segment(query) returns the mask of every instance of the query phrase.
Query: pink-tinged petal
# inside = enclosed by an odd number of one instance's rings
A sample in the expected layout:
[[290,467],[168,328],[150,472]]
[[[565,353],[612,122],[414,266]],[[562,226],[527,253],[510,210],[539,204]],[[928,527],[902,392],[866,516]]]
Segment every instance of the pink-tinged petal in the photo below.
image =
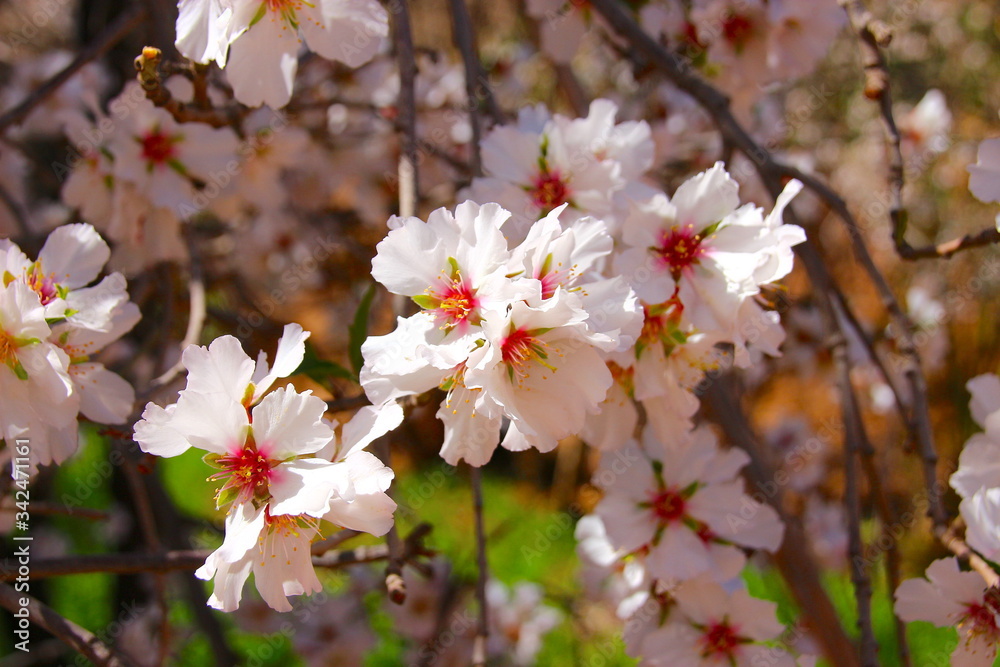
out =
[[289,28],[284,20],[272,16],[272,11],[266,16],[240,36],[232,43],[225,72],[237,100],[248,106],[255,107],[265,104],[275,109],[285,106],[290,99],[297,67],[297,57],[300,47],[298,36]]
[[224,394],[239,404],[244,400],[247,387],[251,380],[254,369],[254,363],[244,351],[238,340],[232,336],[223,336],[214,340],[207,348],[193,345],[185,349],[182,355],[182,363],[188,371],[187,384],[187,391],[202,394]]
[[295,323],[285,324],[282,336],[279,340],[273,367],[269,370],[266,362],[258,361],[252,379],[255,386],[255,398],[259,397],[270,388],[276,379],[287,377],[293,373],[302,363],[305,353],[305,341],[310,337],[310,332],[304,331],[300,325]]
[[995,374],[990,373],[977,376],[971,379],[965,385],[971,395],[970,408],[973,418],[981,427],[985,428],[987,419],[991,414],[1000,411],[1000,378]]
[[672,523],[663,530],[659,543],[652,549],[647,557],[647,567],[651,575],[658,578],[686,580],[706,572],[713,567],[706,543],[688,527],[678,523]]
[[608,495],[595,507],[595,512],[604,522],[608,537],[613,546],[626,552],[631,552],[651,543],[656,532],[657,526],[652,513],[648,510],[637,507],[634,502],[619,495]]
[[[897,588],[895,594],[895,613],[905,621],[927,621],[939,626],[946,627],[957,623],[965,612],[965,606],[957,602],[937,585],[921,578],[904,580]],[[949,581],[959,574],[957,562],[953,557],[936,561],[928,567],[928,574],[941,582]]]
[[367,406],[360,409],[348,422],[343,425],[340,440],[340,446],[336,454],[336,460],[342,460],[354,452],[364,449],[375,440],[396,428],[403,420],[403,409],[395,400],[379,406]]
[[333,523],[350,529],[363,531],[378,536],[385,534],[391,528],[396,504],[385,492],[389,487],[393,478],[393,472],[376,457],[366,451],[358,451],[336,465],[348,467],[348,473],[356,495],[351,501],[335,497],[331,498],[330,508],[324,519]]
[[969,546],[983,554],[987,559],[995,561],[1000,560],[1000,486],[981,489],[961,502],[959,508],[960,514],[967,524],[966,537]]
[[46,275],[53,274],[56,282],[71,289],[84,286],[95,280],[110,257],[110,248],[90,224],[78,223],[58,227],[50,234],[39,254],[43,270]]
[[997,652],[997,636],[986,634],[969,634],[960,631],[958,644],[952,654],[951,667],[991,667],[994,663]]
[[207,581],[214,579],[213,591],[207,602],[208,606],[221,611],[230,612],[237,610],[241,601],[243,588],[249,576],[253,563],[253,554],[248,553],[245,558],[235,563],[227,563],[218,558],[216,551],[207,559],[206,563],[195,572],[196,577]]
[[730,597],[722,586],[705,576],[685,581],[674,594],[680,609],[692,622],[701,625],[710,625],[723,620],[728,614],[730,610]]
[[115,373],[106,369],[102,364],[89,362],[70,365],[70,374],[81,396],[80,409],[81,414],[92,421],[103,424],[120,424],[125,422],[131,414],[135,399],[135,393],[131,384]]
[[960,456],[958,470],[950,477],[950,484],[964,499],[971,496],[981,489],[989,487],[1000,487],[1000,443],[983,433],[978,433],[969,438],[964,447]]
[[265,508],[258,509],[250,502],[246,502],[230,509],[225,522],[225,538],[222,546],[215,552],[223,562],[232,563],[240,562],[251,550],[256,549],[262,532],[265,528],[266,518]]
[[445,426],[444,440],[440,452],[441,457],[451,465],[456,465],[463,460],[470,465],[478,467],[487,464],[500,441],[501,415],[499,411],[477,411],[477,402],[481,402],[482,389],[471,390],[463,385],[454,387],[438,409],[437,416]]
[[252,410],[252,428],[258,451],[270,458],[282,460],[301,455],[314,453],[327,445],[334,436],[332,429],[323,419],[327,403],[308,392],[298,393],[290,385],[271,392]]
[[977,163],[968,167],[970,175],[969,188],[973,195],[984,202],[1000,202],[1000,138],[983,140],[980,144],[977,159]]
[[730,609],[730,621],[740,636],[762,642],[775,639],[784,631],[784,626],[776,618],[777,605],[773,602],[752,597],[746,590],[737,590],[731,596],[729,601]]
[[303,514],[319,518],[327,512],[331,497],[335,492],[339,496],[351,487],[347,469],[325,460],[315,459],[298,459],[279,465],[273,470],[269,481],[268,488],[272,496],[269,502],[271,515],[299,515]]
[[173,416],[172,427],[179,431],[184,435],[191,446],[214,453],[224,454],[242,450],[245,444],[249,429],[249,425],[247,413],[243,406],[223,394],[200,394],[184,391],[180,396]]

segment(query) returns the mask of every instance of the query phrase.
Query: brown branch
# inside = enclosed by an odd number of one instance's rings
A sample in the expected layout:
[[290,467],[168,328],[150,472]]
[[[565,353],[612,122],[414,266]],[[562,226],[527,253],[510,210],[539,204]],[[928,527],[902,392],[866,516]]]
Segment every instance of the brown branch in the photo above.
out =
[[131,10],[120,15],[116,21],[102,31],[93,42],[89,44],[63,69],[47,80],[19,104],[0,116],[0,134],[12,125],[22,122],[34,108],[52,94],[88,63],[102,56],[142,23],[147,15],[147,9],[142,6],[134,6]]
[[486,653],[489,634],[489,610],[486,594],[486,587],[489,576],[486,546],[487,542],[485,531],[483,511],[483,497],[481,473],[480,468],[470,465],[470,478],[473,497],[478,569],[478,575],[476,585],[476,596],[479,608],[479,616],[476,636],[474,641],[472,661],[474,667],[483,667],[486,663]]
[[[0,605],[15,615],[23,609],[28,613],[29,626],[36,624],[64,642],[69,646],[95,664],[104,667],[133,667],[135,663],[106,644],[89,631],[66,619],[41,602],[23,592],[19,592],[9,585],[0,583]],[[26,600],[28,605],[20,604]]]
[[939,538],[943,545],[958,557],[960,561],[967,563],[969,567],[981,575],[989,587],[996,589],[1000,588],[1000,575],[987,562],[971,549],[965,541],[957,535],[963,527],[962,519],[958,519],[940,534]]
[[785,526],[785,534],[781,546],[773,556],[774,562],[790,589],[802,612],[802,618],[811,630],[811,634],[831,662],[839,667],[856,667],[858,663],[851,641],[841,627],[839,617],[822,585],[819,568],[807,546],[808,542],[801,520],[784,512],[782,489],[775,483],[776,473],[766,461],[757,437],[750,425],[739,399],[739,393],[733,376],[727,374],[718,377],[709,385],[705,394],[706,402],[714,419],[721,427],[730,442],[747,452],[751,460],[744,472],[752,489],[751,496],[757,498],[762,497],[775,509]]
[[419,199],[418,154],[418,143],[416,125],[416,111],[415,84],[417,69],[408,4],[408,0],[384,0],[390,15],[390,29],[399,73],[400,87],[397,103],[398,115],[402,137],[402,148],[398,165],[399,185],[399,210],[402,217],[414,216]]
[[891,204],[888,212],[892,227],[892,236],[897,253],[902,259],[911,260],[926,258],[946,258],[962,250],[1000,243],[1000,232],[994,227],[945,242],[915,248],[905,239],[908,217],[902,201],[905,174],[901,146],[901,136],[893,114],[890,76],[883,51],[891,41],[891,31],[885,23],[873,17],[861,0],[839,0],[839,4],[845,9],[853,29],[857,34],[865,76],[864,95],[878,104],[888,155],[888,182],[891,195]]
[[480,144],[482,133],[482,121],[480,115],[480,104],[484,96],[492,95],[484,82],[485,76],[479,59],[475,33],[465,0],[449,0],[453,40],[460,52],[463,61],[468,113],[472,134],[470,147],[472,172],[473,176],[482,176],[482,166]]
[[[175,550],[156,553],[94,554],[45,559],[33,559],[31,565],[31,581],[61,576],[101,572],[117,574],[132,574],[146,572],[192,571],[203,565],[212,550]],[[359,564],[388,560],[389,548],[384,544],[370,546],[361,546],[351,550],[331,550],[324,554],[312,556],[314,566],[334,569]],[[433,554],[423,544],[423,540],[431,529],[430,524],[420,524],[402,541],[399,558],[404,563],[419,557]],[[18,563],[16,559],[8,558],[0,561],[0,581],[14,581],[18,576]]]
[[831,345],[840,386],[842,416],[845,428],[843,442],[845,485],[844,499],[848,528],[848,548],[852,583],[854,587],[857,615],[857,626],[861,636],[860,647],[861,663],[863,667],[878,667],[878,646],[874,636],[871,613],[871,602],[872,590],[863,553],[864,545],[861,533],[861,498],[859,480],[858,460],[862,449],[871,448],[861,417],[857,399],[851,381],[846,342],[842,333],[837,333]]
[[204,123],[216,128],[232,127],[238,134],[242,134],[241,121],[251,111],[248,107],[235,102],[225,107],[217,108],[205,105],[204,99],[191,104],[181,102],[175,99],[169,89],[163,85],[159,70],[162,57],[162,53],[158,48],[146,46],[134,62],[138,80],[148,99],[156,106],[165,109],[178,123],[197,122]]

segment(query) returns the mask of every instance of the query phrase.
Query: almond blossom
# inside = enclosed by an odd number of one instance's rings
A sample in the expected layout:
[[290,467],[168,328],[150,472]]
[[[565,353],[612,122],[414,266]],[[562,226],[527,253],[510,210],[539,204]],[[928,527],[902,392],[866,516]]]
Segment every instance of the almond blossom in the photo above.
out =
[[667,605],[669,610],[665,623],[642,636],[638,646],[633,642],[631,652],[643,656],[643,665],[659,667],[697,667],[710,665],[748,667],[763,664],[790,667],[799,664],[793,656],[782,649],[766,644],[778,638],[784,628],[775,616],[776,606],[773,602],[753,598],[743,589],[729,593],[721,586],[707,578],[701,577],[683,583],[669,594]]
[[225,70],[236,99],[249,106],[267,105],[276,108],[285,106],[290,99],[297,69],[298,54],[303,43],[320,56],[357,67],[371,59],[378,51],[388,33],[388,16],[376,0],[318,0],[314,3],[297,0],[187,0],[180,3],[177,24],[177,46],[179,51],[196,62],[207,63],[214,60]]
[[543,106],[527,107],[519,112],[517,126],[497,126],[482,141],[484,177],[474,179],[470,187],[459,194],[480,202],[497,202],[514,215],[505,232],[512,241],[520,241],[526,234],[529,225],[563,204],[569,204],[562,221],[571,222],[585,215],[592,215],[613,226],[617,199],[634,190],[645,194],[648,187],[637,180],[652,166],[653,148],[648,124],[643,121],[615,123],[618,107],[609,100],[599,99],[592,103],[587,118],[572,119],[557,115],[551,117]]
[[[31,449],[33,471],[38,465],[64,461],[76,450],[78,438],[76,419],[78,413],[97,423],[114,424],[126,422],[134,402],[134,391],[129,383],[91,357],[129,331],[141,319],[138,309],[129,299],[124,278],[115,272],[91,287],[110,256],[110,248],[90,224],[69,224],[58,228],[49,235],[36,260],[31,261],[16,244],[0,238],[0,271],[9,301],[4,321],[7,353],[4,362],[17,380],[0,392],[11,413],[3,420],[5,440],[30,431],[37,436]],[[43,385],[51,396],[36,395]]]
[[217,507],[227,510],[225,542],[196,573],[201,579],[215,579],[215,590],[208,604],[225,612],[237,609],[246,579],[253,570],[257,587],[267,604],[280,611],[291,610],[286,596],[314,593],[322,588],[312,568],[310,543],[321,536],[324,522],[381,535],[390,530],[395,503],[385,494],[393,473],[363,447],[399,424],[403,413],[397,404],[361,410],[337,438],[331,424],[323,419],[327,404],[307,391],[299,394],[290,385],[267,393],[273,382],[294,372],[304,357],[307,333],[295,324],[286,326],[271,368],[262,352],[256,363],[245,354],[235,337],[225,336],[205,347],[190,346],[181,359],[188,372],[188,383],[175,404],[162,408],[150,402],[135,428],[135,440],[143,450],[160,456],[177,456],[193,446],[206,451],[205,461],[218,471],[208,479],[217,483]]
[[951,656],[951,665],[958,667],[984,667],[993,664],[997,651],[997,643],[1000,639],[1000,608],[994,594],[987,590],[987,584],[978,573],[960,571],[957,559],[952,557],[935,560],[926,570],[927,579],[909,579],[901,583],[895,593],[895,611],[903,621],[926,621],[942,627],[955,626],[959,632],[959,642]]
[[606,493],[594,512],[603,519],[611,545],[628,553],[642,552],[650,575],[655,578],[686,579],[708,572],[722,581],[735,577],[745,564],[743,553],[736,545],[773,551],[780,545],[784,528],[775,511],[747,497],[737,473],[749,460],[746,454],[738,450],[720,451],[711,430],[704,428],[676,436],[672,442],[661,443],[656,440],[651,428],[646,428],[642,445],[631,443],[614,455],[605,454],[595,480]]

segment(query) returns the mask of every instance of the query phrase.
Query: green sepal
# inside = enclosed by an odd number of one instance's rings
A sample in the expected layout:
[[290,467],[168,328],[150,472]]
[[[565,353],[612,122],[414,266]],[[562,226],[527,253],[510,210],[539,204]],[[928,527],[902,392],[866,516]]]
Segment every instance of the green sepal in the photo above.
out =
[[251,20],[249,24],[248,28],[251,28],[264,18],[266,14],[267,10],[267,3],[262,2],[258,10]]
[[413,302],[421,308],[425,310],[435,310],[439,305],[439,301],[430,295],[424,294],[420,294],[411,297]]
[[222,455],[217,453],[212,452],[208,452],[201,458],[205,463],[211,467],[218,469],[223,469],[224,467],[217,462],[222,458]]

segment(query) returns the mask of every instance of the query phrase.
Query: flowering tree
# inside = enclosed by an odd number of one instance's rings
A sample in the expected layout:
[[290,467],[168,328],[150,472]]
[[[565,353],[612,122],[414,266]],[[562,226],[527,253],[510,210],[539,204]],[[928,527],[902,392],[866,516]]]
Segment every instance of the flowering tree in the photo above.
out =
[[[0,457],[4,462],[0,517],[9,548],[0,568],[0,605],[11,612],[10,646],[44,664],[76,654],[96,664],[579,665],[993,665],[1000,633],[1000,395],[994,326],[1000,217],[983,205],[1000,201],[1000,155],[981,114],[994,92],[969,93],[990,72],[991,10],[981,2],[864,5],[860,0],[563,0],[423,6],[403,0],[150,0],[105,21],[95,3],[80,3],[78,50],[57,51],[71,31],[44,0],[0,13],[7,84],[0,103]],[[949,80],[927,63],[939,61],[962,73]]]

